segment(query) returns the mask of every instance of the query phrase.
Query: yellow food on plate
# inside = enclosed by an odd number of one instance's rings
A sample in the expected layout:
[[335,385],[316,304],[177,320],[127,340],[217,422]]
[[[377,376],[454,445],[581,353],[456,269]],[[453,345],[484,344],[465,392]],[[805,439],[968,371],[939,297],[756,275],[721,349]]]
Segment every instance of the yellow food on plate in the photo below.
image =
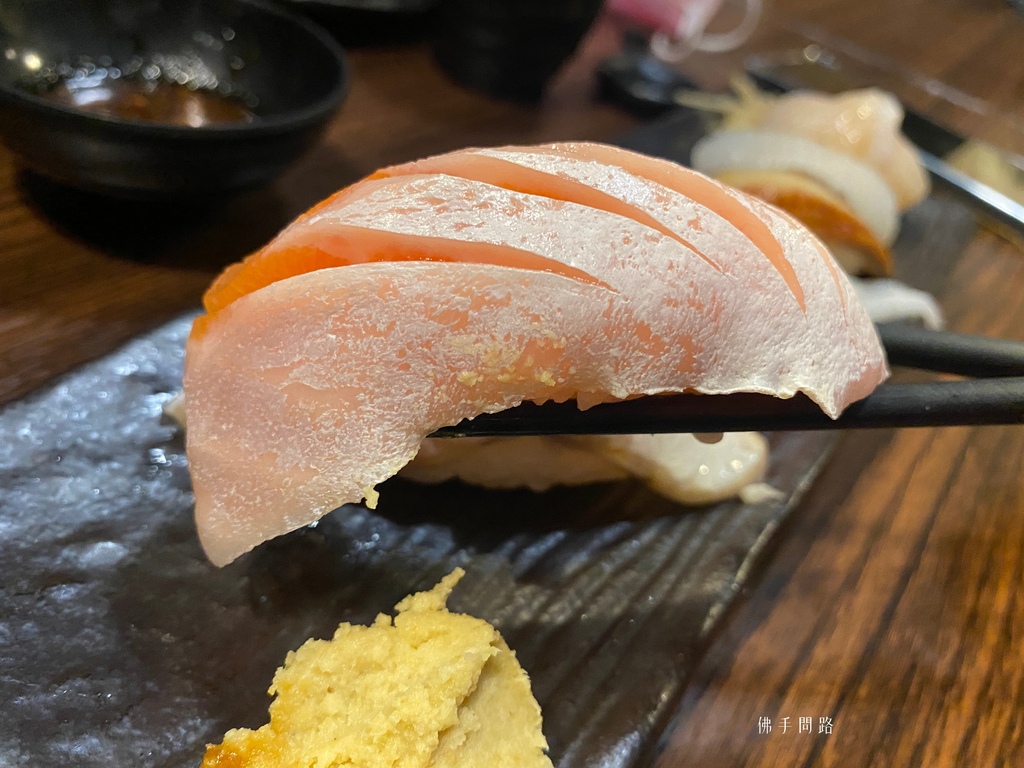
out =
[[496,629],[480,619],[446,610],[449,593],[464,574],[457,568],[430,591],[409,596],[396,605],[397,617],[380,614],[371,626],[342,624],[331,640],[310,640],[287,657],[271,685],[270,722],[257,730],[229,730],[221,744],[209,746],[201,768],[552,768],[541,726],[540,708],[532,694],[527,675]]

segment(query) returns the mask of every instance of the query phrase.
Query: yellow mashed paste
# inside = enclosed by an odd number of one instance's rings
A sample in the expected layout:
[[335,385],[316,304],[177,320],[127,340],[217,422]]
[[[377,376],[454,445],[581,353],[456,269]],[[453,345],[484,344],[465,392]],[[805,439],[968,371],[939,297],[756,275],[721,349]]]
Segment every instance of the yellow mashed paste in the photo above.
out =
[[552,768],[542,730],[540,709],[531,692],[528,677],[498,632],[484,620],[446,610],[447,597],[464,573],[458,568],[430,591],[408,596],[397,605],[398,616],[379,615],[371,627],[342,623],[331,640],[311,640],[287,656],[271,687],[270,722],[257,730],[229,730],[221,744],[208,746],[202,768],[481,768]]

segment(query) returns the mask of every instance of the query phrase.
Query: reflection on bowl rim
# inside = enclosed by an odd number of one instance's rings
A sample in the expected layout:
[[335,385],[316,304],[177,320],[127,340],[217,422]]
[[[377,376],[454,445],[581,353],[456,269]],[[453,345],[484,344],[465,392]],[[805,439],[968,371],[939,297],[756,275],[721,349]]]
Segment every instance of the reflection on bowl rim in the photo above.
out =
[[307,106],[256,119],[247,123],[209,123],[198,126],[124,118],[90,112],[71,106],[56,103],[40,96],[0,81],[0,102],[7,99],[41,111],[60,114],[72,119],[94,124],[98,122],[131,133],[177,134],[197,138],[222,138],[234,135],[272,134],[285,130],[291,130],[303,124],[313,123],[329,114],[342,103],[347,95],[349,86],[349,70],[343,48],[327,31],[309,19],[263,0],[228,0],[231,2],[256,8],[263,12],[282,17],[313,35],[332,55],[338,66],[337,79],[327,95]]

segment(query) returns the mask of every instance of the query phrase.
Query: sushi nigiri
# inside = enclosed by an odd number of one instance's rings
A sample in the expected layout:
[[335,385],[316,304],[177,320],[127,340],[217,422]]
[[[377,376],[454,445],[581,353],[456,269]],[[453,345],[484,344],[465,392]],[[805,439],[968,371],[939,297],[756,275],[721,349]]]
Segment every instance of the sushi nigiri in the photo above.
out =
[[675,164],[594,143],[461,151],[382,171],[326,200],[288,227],[272,243],[220,276],[203,299],[208,313],[196,320],[187,348],[184,384],[190,461],[200,539],[211,560],[222,565],[269,538],[306,525],[347,502],[376,503],[376,485],[400,471],[416,456],[426,436],[442,426],[528,402],[575,400],[581,406],[670,391],[716,394],[744,391],[787,397],[803,391],[832,417],[877,386],[888,375],[878,336],[846,278],[819,241],[784,212]]
[[792,213],[822,238],[845,269],[852,274],[887,275],[893,271],[889,249],[897,233],[900,213],[921,202],[928,194],[930,183],[917,151],[900,130],[904,110],[892,94],[876,89],[860,89],[834,95],[811,92],[795,92],[781,96],[762,93],[748,79],[734,78],[735,97],[700,94],[683,95],[682,102],[725,115],[720,128],[696,144],[692,159],[694,167]]

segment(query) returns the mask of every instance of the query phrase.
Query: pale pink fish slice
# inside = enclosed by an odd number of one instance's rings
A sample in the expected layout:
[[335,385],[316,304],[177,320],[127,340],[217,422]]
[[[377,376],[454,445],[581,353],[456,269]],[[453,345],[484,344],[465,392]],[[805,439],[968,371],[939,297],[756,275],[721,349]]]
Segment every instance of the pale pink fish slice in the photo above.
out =
[[[566,143],[550,145],[488,149],[466,149],[380,170],[372,178],[425,173],[443,173],[481,181],[514,190],[583,204],[632,218],[686,244],[711,263],[728,267],[731,260],[721,265],[713,253],[735,249],[735,237],[744,238],[766,262],[759,265],[761,272],[770,272],[770,266],[787,285],[799,306],[804,307],[803,288],[778,233],[751,205],[751,198],[695,171],[673,163],[602,144],[586,143]],[[726,220],[730,226],[703,226],[707,215]],[[718,239],[731,230],[733,240]]]
[[201,339],[189,341],[184,382],[188,423],[187,447],[196,501],[196,518],[202,545],[213,562],[222,566],[263,541],[313,522],[342,504],[375,498],[374,485],[393,475],[414,457],[424,437],[441,425],[517,405],[524,400],[566,400],[586,390],[601,394],[620,389],[607,364],[609,354],[624,360],[651,360],[615,303],[613,291],[549,273],[483,265],[407,262],[362,264],[312,272],[272,284],[231,304],[217,316]]
[[[185,367],[190,459],[196,491],[196,513],[202,541],[213,562],[226,563],[266,539],[307,524],[342,504],[376,497],[373,486],[394,474],[414,456],[423,438],[439,427],[527,401],[578,399],[582,406],[609,399],[684,390],[712,393],[755,391],[786,397],[803,390],[832,415],[873,388],[887,375],[880,345],[866,314],[815,238],[767,207],[729,192],[748,214],[740,226],[669,187],[608,163],[574,158],[550,149],[507,153],[503,168],[524,167],[550,194],[530,194],[455,175],[410,176],[362,183],[318,207],[287,229],[264,250],[267,255],[310,244],[356,261],[373,258],[377,244],[429,242],[440,257],[489,263],[377,262],[322,270],[282,280],[239,299],[211,318],[205,334],[190,341]],[[596,189],[597,207],[561,200],[550,188]],[[792,269],[788,278],[756,243],[766,230]]]
[[833,273],[831,260],[811,234],[751,199],[739,199],[769,220],[809,297],[801,309],[785,281],[756,247],[725,219],[662,187],[646,191],[661,201],[649,206],[670,223],[699,219],[692,235],[703,247],[719,241],[715,265],[689,246],[627,216],[556,199],[526,194],[462,177],[438,174],[403,176],[373,182],[292,226],[267,248],[268,254],[310,241],[331,252],[333,232],[364,232],[405,238],[443,232],[461,243],[510,247],[591,276],[621,294],[635,311],[641,333],[650,334],[652,349],[670,357],[672,365],[644,383],[650,392],[688,389],[713,395],[748,390],[787,398],[802,390],[835,417],[846,404],[869,393],[886,375],[884,359],[872,325],[844,276]]
[[[823,323],[819,331],[853,343],[851,353],[865,361],[865,381],[876,377],[873,383],[853,386],[846,403],[864,396],[887,375],[877,339],[871,331],[868,317],[855,300],[849,280],[816,237],[782,211],[678,164],[601,144],[581,143],[487,149],[468,149],[381,170],[376,177],[432,172],[485,181],[507,188],[563,200],[570,199],[627,217],[672,236],[736,281],[739,288],[754,295],[782,283],[812,323]],[[813,384],[802,388],[832,416],[843,406],[817,395]],[[780,298],[777,308],[785,314],[789,309]],[[833,371],[821,370],[819,374],[829,376]]]

